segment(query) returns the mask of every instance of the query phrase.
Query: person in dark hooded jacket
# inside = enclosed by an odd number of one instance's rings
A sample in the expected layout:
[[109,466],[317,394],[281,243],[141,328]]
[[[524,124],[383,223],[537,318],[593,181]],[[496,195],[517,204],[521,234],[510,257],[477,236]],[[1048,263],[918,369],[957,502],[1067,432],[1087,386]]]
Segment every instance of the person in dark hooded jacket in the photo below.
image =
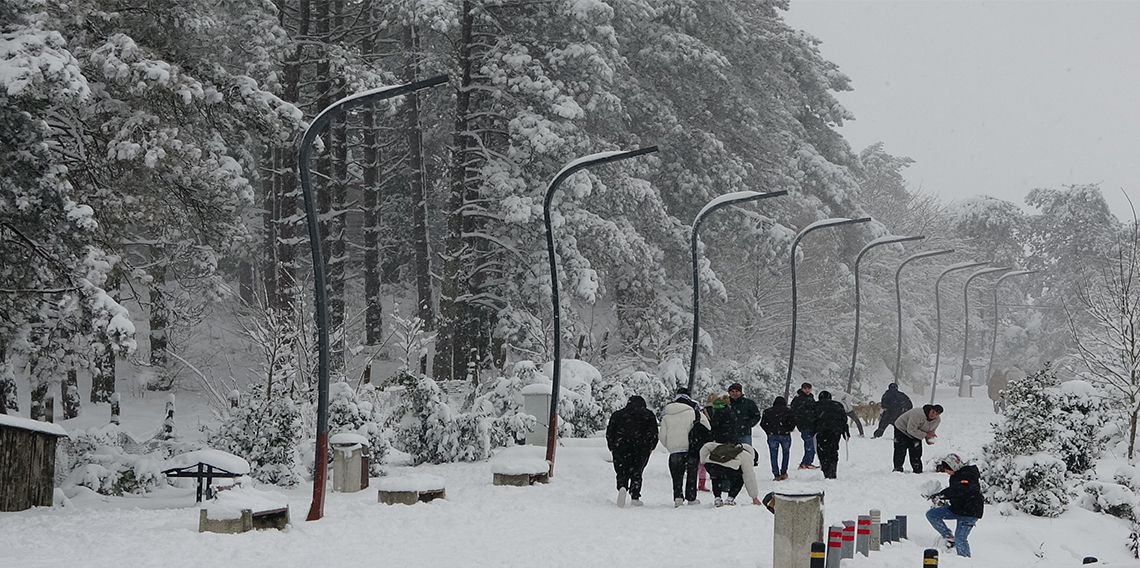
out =
[[830,391],[822,391],[814,407],[813,426],[821,468],[825,478],[832,479],[837,478],[837,469],[840,438],[850,438],[848,422],[846,412],[841,402],[832,399]]
[[607,445],[612,454],[618,492],[617,505],[624,508],[627,492],[632,499],[631,504],[635,506],[641,506],[642,475],[651,453],[658,443],[658,424],[654,415],[647,407],[645,400],[640,396],[635,395],[630,397],[625,407],[616,411],[611,415],[606,433]]
[[[941,491],[930,496],[931,500],[944,499],[949,501],[949,505],[934,507],[926,512],[926,517],[948,546],[954,548],[959,556],[969,557],[971,555],[967,537],[984,512],[984,497],[980,488],[980,473],[976,465],[966,465],[957,454],[948,454],[937,467],[937,471],[951,474],[949,486]],[[945,522],[948,518],[956,521],[955,531],[951,534]]]
[[881,399],[881,405],[882,409],[879,425],[873,434],[871,438],[878,438],[882,436],[889,425],[893,425],[896,420],[905,412],[912,409],[913,405],[909,397],[904,393],[899,391],[897,383],[891,383]]
[[[791,442],[791,433],[795,428],[795,419],[791,409],[787,407],[785,397],[779,396],[773,400],[773,405],[765,410],[760,421],[760,425],[767,435],[767,439],[773,476],[775,481],[787,480],[787,472]],[[782,450],[782,461],[778,463],[778,455]]]
[[791,409],[795,418],[796,427],[800,432],[804,447],[804,456],[799,465],[799,469],[816,469],[814,463],[816,452],[814,433],[812,430],[813,426],[815,398],[812,394],[812,384],[805,382],[797,392],[790,404]]

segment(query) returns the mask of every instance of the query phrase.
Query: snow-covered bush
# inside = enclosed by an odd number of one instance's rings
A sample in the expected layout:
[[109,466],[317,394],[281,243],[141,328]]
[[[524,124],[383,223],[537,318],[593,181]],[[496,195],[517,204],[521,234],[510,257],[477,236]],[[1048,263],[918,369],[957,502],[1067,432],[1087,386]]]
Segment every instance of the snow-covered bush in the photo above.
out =
[[1083,485],[1084,494],[1078,499],[1077,504],[1082,507],[1095,512],[1101,512],[1132,521],[1137,521],[1137,508],[1140,504],[1135,493],[1128,486],[1112,483],[1105,483],[1097,481],[1091,481]]
[[165,477],[161,474],[162,465],[169,456],[169,449],[165,447],[146,452],[144,447],[135,443],[114,424],[108,424],[102,427],[81,430],[72,434],[70,441],[66,446],[66,458],[71,471],[62,486],[85,486],[103,495],[121,495],[125,493],[139,494],[148,492],[165,483]]
[[[727,386],[737,381],[742,385],[744,396],[754,400],[761,409],[770,405],[775,396],[782,396],[784,389],[785,373],[780,364],[767,357],[758,357],[750,360],[743,365],[731,360],[720,384],[716,384],[713,389],[708,391],[722,394],[727,392]],[[798,382],[793,388],[798,387]]]
[[237,455],[247,460],[251,468],[250,476],[259,481],[284,486],[291,486],[301,482],[303,468],[299,466],[298,445],[301,438],[301,414],[294,402],[286,397],[280,396],[268,401],[264,400],[263,390],[256,386],[252,395],[246,398],[244,403],[230,409],[228,415],[217,429],[209,433],[208,439],[210,447]]
[[1021,380],[1011,381],[1006,390],[1005,420],[994,425],[994,441],[984,446],[985,464],[983,475],[988,499],[994,502],[1013,502],[1016,508],[1034,515],[1054,517],[1064,512],[1069,500],[1069,493],[1065,486],[1066,466],[1064,461],[1056,456],[1059,449],[1057,420],[1060,413],[1058,378],[1048,363],[1042,370]]
[[660,408],[671,400],[677,388],[667,384],[659,377],[643,371],[636,371],[626,374],[619,375],[613,378],[615,384],[620,385],[621,389],[609,389],[606,397],[609,403],[614,404],[613,410],[623,407],[627,401],[629,396],[636,395],[642,396],[646,401],[649,408],[654,409]]
[[1066,464],[1069,474],[1081,476],[1093,468],[1103,449],[1103,444],[1100,433],[1104,420],[1102,412],[1102,398],[1093,385],[1085,381],[1073,380],[1061,384],[1058,403],[1059,411],[1057,423],[1057,451]]
[[347,382],[341,381],[329,385],[329,434],[348,432],[358,434],[369,440],[369,465],[370,475],[375,476],[384,475],[380,464],[390,448],[390,443],[372,402],[364,400]]
[[404,388],[404,404],[402,412],[393,417],[397,421],[394,445],[399,449],[411,455],[415,464],[483,460],[490,456],[492,418],[479,412],[465,413],[455,412],[443,399],[442,393],[435,381],[425,376],[415,376],[402,369],[397,375],[385,381],[386,387],[398,385]]
[[524,438],[529,431],[533,429],[538,418],[525,413],[523,407],[522,388],[547,379],[539,374],[533,362],[526,360],[516,363],[510,377],[499,377],[483,383],[480,387],[480,393],[472,403],[471,412],[492,417],[490,433],[492,447],[505,446]]

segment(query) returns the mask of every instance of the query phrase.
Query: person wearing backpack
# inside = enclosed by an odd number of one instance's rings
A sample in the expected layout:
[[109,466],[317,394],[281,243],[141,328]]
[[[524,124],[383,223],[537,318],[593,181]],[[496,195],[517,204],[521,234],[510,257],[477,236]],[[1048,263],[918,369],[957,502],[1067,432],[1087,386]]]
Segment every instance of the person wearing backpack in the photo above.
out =
[[629,399],[625,407],[616,411],[611,415],[606,432],[607,447],[612,453],[618,491],[617,502],[618,507],[625,507],[627,494],[632,498],[631,505],[642,506],[640,499],[644,469],[658,442],[658,425],[655,415],[648,409],[644,398],[634,394]]
[[[795,418],[784,397],[778,395],[774,400],[772,405],[763,412],[760,425],[767,435],[767,440],[774,481],[781,481],[787,479],[787,472],[791,443],[791,433],[795,428]],[[782,461],[778,462],[778,454],[782,450]]]
[[754,505],[761,505],[757,485],[753,468],[757,458],[756,450],[750,445],[736,442],[734,429],[724,427],[729,420],[721,419],[718,424],[717,416],[732,415],[732,412],[716,412],[713,418],[713,441],[704,444],[700,450],[700,460],[705,466],[712,479],[712,487],[714,495],[714,505],[718,507],[735,505],[735,499],[742,488],[746,490]]
[[675,399],[664,407],[659,430],[659,440],[669,453],[668,463],[673,485],[674,506],[679,507],[685,504],[697,506],[700,502],[697,498],[697,475],[699,460],[699,448],[705,443],[711,440],[711,425],[709,420],[691,399],[687,388],[681,387],[677,392]]

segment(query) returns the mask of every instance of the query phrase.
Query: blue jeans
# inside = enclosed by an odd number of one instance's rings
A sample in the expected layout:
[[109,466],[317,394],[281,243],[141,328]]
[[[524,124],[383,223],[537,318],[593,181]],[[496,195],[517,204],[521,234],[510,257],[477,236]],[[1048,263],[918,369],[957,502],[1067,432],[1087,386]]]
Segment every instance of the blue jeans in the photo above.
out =
[[743,435],[739,437],[738,443],[740,443],[747,444],[751,446],[752,444],[752,435],[750,434],[746,434],[748,435]]
[[945,538],[949,538],[950,532],[944,520],[956,520],[956,528],[953,534],[953,539],[957,556],[970,557],[970,550],[967,538],[978,519],[973,517],[960,516],[950,511],[949,505],[928,510],[926,514],[927,519],[939,534]]
[[[775,435],[768,435],[767,442],[770,453],[770,458],[773,475],[778,476],[787,473],[791,443],[791,434]],[[778,466],[778,450],[782,449],[782,461]]]
[[803,441],[805,455],[800,465],[812,465],[814,461],[816,452],[815,444],[814,433],[810,431],[801,430],[801,437]]

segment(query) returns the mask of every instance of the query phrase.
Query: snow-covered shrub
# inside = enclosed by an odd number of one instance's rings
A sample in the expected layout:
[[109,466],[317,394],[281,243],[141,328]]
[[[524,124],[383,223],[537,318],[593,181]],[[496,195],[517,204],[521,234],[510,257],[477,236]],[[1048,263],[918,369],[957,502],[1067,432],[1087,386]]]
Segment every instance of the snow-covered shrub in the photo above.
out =
[[1140,477],[1135,466],[1124,465],[1117,468],[1113,475],[1113,480],[1120,485],[1127,487],[1135,493],[1140,493]]
[[400,385],[404,387],[404,404],[402,413],[392,417],[397,420],[395,442],[397,448],[411,455],[415,464],[481,460],[489,457],[491,448],[491,418],[477,412],[463,414],[456,412],[444,401],[442,393],[435,381],[425,376],[415,376],[402,369],[397,375],[384,382],[386,386]]
[[[114,424],[109,424],[102,427],[73,432],[65,454],[71,471],[64,483],[64,487],[82,485],[104,495],[140,494],[148,492],[165,483],[165,477],[161,474],[162,465],[169,456],[169,450],[165,448],[149,451],[135,443]],[[143,453],[129,453],[124,447]]]
[[1055,372],[1047,364],[1042,370],[1021,380],[1011,381],[1006,390],[1005,420],[994,425],[994,441],[984,446],[985,465],[983,477],[988,499],[993,502],[1013,502],[1016,508],[1034,515],[1055,517],[1064,511],[1070,496],[1065,486],[1066,463],[1055,455],[1059,450],[1057,420],[1060,413],[1058,381]]
[[1060,384],[1057,444],[1057,451],[1066,464],[1069,474],[1081,475],[1093,468],[1103,449],[1100,433],[1104,420],[1102,412],[1102,398],[1093,385],[1085,381],[1073,380]]
[[1137,506],[1140,505],[1134,492],[1126,486],[1113,483],[1105,483],[1097,481],[1090,481],[1083,485],[1084,494],[1078,499],[1077,504],[1082,507],[1095,512],[1101,512],[1132,521],[1137,521]]
[[266,402],[259,387],[255,387],[253,394],[235,408],[230,409],[228,415],[217,429],[209,433],[208,438],[210,447],[237,455],[247,460],[251,468],[250,476],[259,481],[284,486],[293,486],[301,481],[303,468],[299,467],[298,444],[301,438],[301,414],[294,402],[282,395]]
[[[762,409],[770,405],[775,396],[782,396],[784,391],[785,373],[780,364],[767,357],[756,357],[741,365],[733,360],[729,364],[729,368],[725,371],[722,384],[717,384],[708,392],[726,393],[728,385],[738,381],[742,386],[744,395],[754,401]],[[797,382],[793,389],[799,387]],[[693,396],[698,396],[702,393],[697,393]]]
[[492,447],[505,446],[524,438],[537,422],[537,417],[525,413],[523,407],[522,389],[528,385],[546,381],[545,377],[539,374],[533,361],[520,361],[514,365],[511,376],[495,378],[480,385],[480,393],[473,401],[470,412],[492,417],[490,428],[491,442]]
[[[636,371],[614,377],[616,384],[621,386],[620,399],[612,401],[615,405],[614,410],[623,407],[627,401],[629,396],[636,395],[642,396],[650,409],[658,409],[668,403],[676,392],[676,388],[671,385],[667,385],[661,378],[643,371]],[[615,394],[616,390],[609,393]]]
[[363,399],[347,382],[341,381],[329,385],[329,435],[344,432],[359,434],[369,440],[369,468],[371,476],[380,476],[384,473],[380,464],[390,448],[390,443],[386,435],[386,431],[376,413],[372,402]]

